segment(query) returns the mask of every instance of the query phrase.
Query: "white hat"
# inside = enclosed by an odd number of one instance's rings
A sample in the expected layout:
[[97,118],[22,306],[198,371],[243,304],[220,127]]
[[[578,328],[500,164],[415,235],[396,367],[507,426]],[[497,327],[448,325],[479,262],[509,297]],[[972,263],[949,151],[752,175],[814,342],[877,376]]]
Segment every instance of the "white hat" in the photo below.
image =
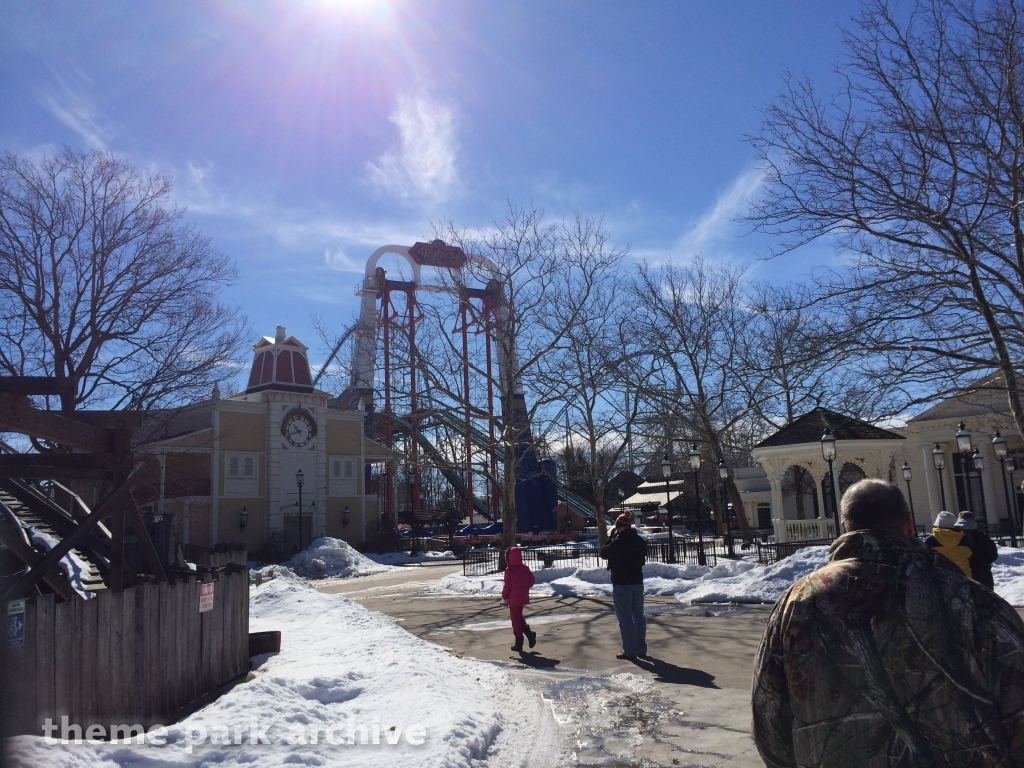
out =
[[950,512],[946,511],[941,511],[938,515],[934,523],[934,528],[953,529],[957,521],[957,516]]

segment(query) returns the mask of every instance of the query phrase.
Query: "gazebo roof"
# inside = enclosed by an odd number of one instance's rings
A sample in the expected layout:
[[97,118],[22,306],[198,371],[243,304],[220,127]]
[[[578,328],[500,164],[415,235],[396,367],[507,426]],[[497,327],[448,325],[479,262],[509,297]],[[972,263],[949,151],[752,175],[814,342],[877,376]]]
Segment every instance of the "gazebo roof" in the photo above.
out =
[[753,447],[757,448],[814,443],[819,442],[823,434],[828,430],[838,440],[898,440],[906,439],[901,435],[866,422],[820,407],[816,407]]

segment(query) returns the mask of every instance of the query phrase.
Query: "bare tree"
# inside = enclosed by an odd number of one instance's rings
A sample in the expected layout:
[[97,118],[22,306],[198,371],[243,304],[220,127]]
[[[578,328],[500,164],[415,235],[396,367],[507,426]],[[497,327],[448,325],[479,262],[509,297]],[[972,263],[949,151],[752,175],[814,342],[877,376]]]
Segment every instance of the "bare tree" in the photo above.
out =
[[758,284],[746,288],[751,319],[738,346],[738,358],[734,365],[741,374],[738,380],[746,384],[752,408],[767,428],[780,429],[815,407],[825,407],[867,420],[876,420],[899,412],[909,398],[893,377],[880,375],[876,356],[864,352],[848,333],[837,332],[817,298],[799,286],[780,287],[769,284]]
[[[641,265],[630,291],[631,304],[636,307],[633,334],[649,342],[647,358],[651,373],[643,393],[653,401],[651,439],[662,438],[667,449],[676,441],[695,441],[706,448],[714,460],[733,465],[750,451],[751,423],[757,418],[752,403],[762,396],[761,388],[747,379],[748,371],[740,366],[739,348],[751,322],[751,314],[746,310],[742,270],[711,264],[698,256],[686,265],[669,263],[659,268]],[[736,510],[743,509],[736,485],[730,477],[726,488]],[[749,539],[749,527],[744,514],[737,515],[744,537]]]
[[1024,234],[1019,210],[1024,201],[1024,39],[1016,0],[989,0],[973,3],[927,0],[907,6],[876,0],[867,4],[845,39],[846,57],[837,71],[844,81],[838,93],[823,98],[810,82],[788,77],[786,90],[766,112],[761,132],[751,138],[767,180],[767,194],[755,206],[750,220],[761,230],[783,235],[777,254],[819,238],[828,238],[847,258],[849,268],[819,274],[815,287],[832,314],[833,329],[856,340],[864,350],[879,353],[879,377],[896,377],[921,401],[985,378],[1004,390],[1018,429],[1024,429],[1024,414],[1017,380],[1024,340]]
[[599,220],[576,219],[565,233],[566,245],[589,260],[606,264],[604,279],[594,283],[590,299],[571,323],[563,317],[566,332],[562,343],[542,370],[552,389],[561,392],[570,435],[581,437],[584,447],[582,453],[588,497],[594,501],[600,542],[607,540],[606,489],[632,439],[643,400],[634,394],[646,387],[650,369],[643,357],[643,347],[629,325],[632,315],[620,286],[622,278],[620,268],[628,251],[611,246]]
[[82,155],[66,150],[56,156],[36,160],[5,154],[0,161],[0,371],[9,375],[45,375],[73,383],[73,393],[61,397],[60,408],[67,412],[85,405],[137,409],[177,405],[208,393],[216,381],[237,375],[232,367],[248,332],[236,310],[217,302],[217,293],[237,277],[233,265],[183,219],[183,212],[170,202],[171,182],[167,177],[142,174],[105,151]]

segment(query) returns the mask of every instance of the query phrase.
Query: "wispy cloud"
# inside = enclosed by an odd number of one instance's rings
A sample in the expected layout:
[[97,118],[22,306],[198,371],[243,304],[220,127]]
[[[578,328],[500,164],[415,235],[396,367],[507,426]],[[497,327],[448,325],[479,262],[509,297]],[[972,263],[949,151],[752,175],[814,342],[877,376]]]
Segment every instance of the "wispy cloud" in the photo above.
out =
[[399,133],[398,142],[377,159],[367,164],[367,178],[372,185],[381,191],[407,202],[438,203],[449,198],[458,180],[456,161],[457,147],[454,112],[447,104],[424,95],[399,95],[396,108],[389,120],[397,126]]
[[756,195],[763,183],[763,177],[760,171],[754,169],[746,172],[736,178],[726,191],[719,196],[713,206],[703,214],[697,222],[677,240],[675,250],[686,257],[699,252],[712,257],[721,249],[723,243],[736,237],[738,233],[736,219],[746,211],[748,200]]
[[79,83],[76,87],[60,76],[55,76],[56,88],[45,91],[40,94],[44,106],[62,123],[76,133],[90,149],[106,149],[112,132],[101,123],[100,112],[87,94],[88,78],[81,72],[75,69],[75,76]]

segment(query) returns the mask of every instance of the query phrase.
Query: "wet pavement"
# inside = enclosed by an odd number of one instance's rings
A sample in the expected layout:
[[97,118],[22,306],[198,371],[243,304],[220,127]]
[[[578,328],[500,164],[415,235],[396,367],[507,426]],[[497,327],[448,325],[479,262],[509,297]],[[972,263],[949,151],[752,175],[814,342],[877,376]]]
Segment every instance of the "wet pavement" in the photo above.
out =
[[750,736],[750,688],[754,658],[771,606],[685,605],[670,597],[647,597],[649,660],[625,661],[613,658],[619,647],[619,633],[609,597],[546,597],[533,600],[524,613],[539,637],[534,651],[514,654],[507,611],[494,596],[439,595],[424,591],[430,583],[461,568],[455,563],[414,566],[376,576],[324,583],[320,590],[344,594],[367,607],[394,617],[410,632],[449,649],[455,655],[472,657],[501,665],[546,699],[579,766],[698,766],[763,767]]

